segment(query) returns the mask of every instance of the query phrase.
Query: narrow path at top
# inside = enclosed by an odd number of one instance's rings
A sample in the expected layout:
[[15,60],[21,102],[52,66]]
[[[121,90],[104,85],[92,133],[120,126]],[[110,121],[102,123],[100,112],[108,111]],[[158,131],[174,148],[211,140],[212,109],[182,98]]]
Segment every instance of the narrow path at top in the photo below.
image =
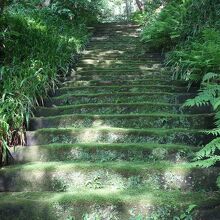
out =
[[17,149],[17,164],[6,167],[0,171],[0,191],[9,193],[1,193],[0,202],[0,219],[100,219],[106,220],[115,219],[125,220],[132,219],[172,219],[193,204],[198,205],[200,210],[197,218],[204,220],[219,219],[208,209],[216,206],[220,197],[217,192],[217,187],[215,182],[219,172],[219,168],[201,169],[192,167],[189,162],[202,143],[208,142],[207,137],[200,130],[207,128],[213,115],[180,108],[187,98],[195,96],[195,90],[188,91],[183,81],[172,81],[172,73],[164,69],[162,56],[156,53],[142,53],[142,47],[139,42],[138,26],[125,24],[104,24],[96,27],[96,32],[78,64],[77,71],[72,71],[71,76],[65,78],[53,96],[45,100],[45,107],[38,107],[31,121],[30,130],[27,135],[27,141],[28,147],[21,147]]

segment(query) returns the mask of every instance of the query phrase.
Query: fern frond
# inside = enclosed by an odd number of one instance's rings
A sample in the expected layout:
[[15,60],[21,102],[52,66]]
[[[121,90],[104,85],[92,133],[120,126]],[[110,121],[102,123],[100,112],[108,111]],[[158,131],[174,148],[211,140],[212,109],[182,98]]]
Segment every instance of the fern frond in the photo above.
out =
[[[218,151],[220,148],[220,138],[217,138],[213,140],[209,143],[202,149],[198,152],[196,154],[196,158],[194,159],[199,160],[200,160],[200,159],[213,156],[217,149]],[[219,157],[220,159],[220,156]]]
[[205,88],[203,88],[195,98],[187,100],[184,104],[183,106],[186,107],[191,107],[196,106],[198,107],[211,104],[214,108],[216,108],[220,105],[219,103],[220,99],[219,99],[218,95],[220,91],[220,85],[214,84],[207,84]]
[[209,82],[210,82],[210,80],[218,77],[218,74],[211,72],[206,73],[203,77],[202,82],[202,83]]
[[194,166],[205,168],[211,167],[212,166],[216,164],[216,162],[220,161],[220,156],[214,156],[212,157],[211,157],[207,159],[194,162],[191,164]]

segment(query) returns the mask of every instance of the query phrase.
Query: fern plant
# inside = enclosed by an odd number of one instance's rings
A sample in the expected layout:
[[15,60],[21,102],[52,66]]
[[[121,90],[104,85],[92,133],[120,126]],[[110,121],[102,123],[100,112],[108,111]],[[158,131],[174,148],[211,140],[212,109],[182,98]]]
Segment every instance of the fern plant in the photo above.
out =
[[[219,153],[220,147],[220,84],[219,86],[220,78],[220,31],[213,28],[205,28],[200,35],[190,41],[185,43],[180,46],[175,50],[169,53],[167,57],[167,65],[171,66],[172,71],[173,70],[175,79],[181,79],[187,81],[190,87],[192,84],[201,86],[197,96],[195,98],[187,100],[184,105],[186,107],[193,107],[210,106],[215,113],[215,128],[205,132],[209,135],[213,137],[213,140],[205,146],[197,153],[194,161],[195,165],[203,167],[208,167],[213,165],[220,161],[220,157]],[[220,177],[219,180],[220,183]]]
[[211,105],[214,111],[216,112],[215,117],[215,122],[216,128],[209,131],[206,131],[206,133],[213,136],[213,140],[200,150],[200,151],[196,153],[195,162],[196,160],[195,165],[202,167],[209,167],[215,164],[219,161],[220,161],[220,154],[219,156],[220,148],[220,84],[219,86],[218,82],[220,79],[220,75],[215,73],[209,73],[205,74],[202,81],[202,85],[203,87],[199,93],[198,96],[193,99],[188,99],[184,105],[185,106],[190,107],[194,106]]

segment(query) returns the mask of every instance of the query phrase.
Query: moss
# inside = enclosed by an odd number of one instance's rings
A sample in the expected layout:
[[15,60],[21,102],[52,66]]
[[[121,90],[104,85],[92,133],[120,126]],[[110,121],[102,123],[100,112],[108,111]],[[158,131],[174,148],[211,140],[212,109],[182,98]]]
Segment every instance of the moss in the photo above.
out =
[[46,104],[47,106],[56,105],[64,105],[92,103],[120,103],[131,102],[129,103],[142,102],[148,101],[152,102],[156,100],[156,102],[169,103],[177,104],[182,103],[187,99],[190,98],[196,94],[184,93],[177,93],[157,92],[120,92],[116,93],[108,93],[86,94],[78,94],[72,93],[51,98],[52,99],[46,100]]
[[164,190],[155,190],[146,188],[145,190],[143,189],[129,190],[125,193],[110,193],[106,192],[98,193],[85,192],[77,193],[64,193],[44,192],[40,192],[6,193],[2,193],[1,196],[0,204],[8,203],[16,205],[16,203],[26,205],[32,202],[39,202],[51,204],[55,202],[63,203],[71,205],[72,204],[78,204],[83,202],[88,205],[88,203],[107,203],[109,202],[117,204],[119,203],[130,204],[136,204],[141,201],[149,201],[156,205],[163,205],[164,203],[168,203],[174,205],[181,206],[185,205],[194,204],[200,205],[204,207],[211,205],[218,204],[220,197],[219,192],[203,193],[205,192],[195,192],[183,193],[178,190],[170,190],[168,195]]
[[92,163],[80,162],[76,163],[69,161],[65,162],[56,162],[34,163],[28,163],[26,164],[9,166],[0,170],[1,173],[8,173],[18,171],[23,171],[21,172],[30,171],[35,171],[33,170],[41,171],[39,170],[46,171],[62,171],[69,170],[73,171],[74,169],[78,170],[91,171],[99,169],[106,169],[113,170],[119,172],[135,174],[141,173],[144,171],[148,171],[153,172],[156,170],[164,171],[170,169],[187,169],[185,170],[192,168],[192,165],[189,163],[176,164],[168,161],[162,161],[154,163],[152,162],[149,163],[145,162],[119,162],[121,163],[107,162],[104,163],[100,162]]
[[184,111],[184,110],[179,108],[182,106],[178,104],[160,103],[144,102],[140,103],[136,102],[138,103],[95,103],[85,104],[71,105],[67,105],[57,106],[52,108],[42,107],[38,107],[35,112],[36,117],[37,116],[51,116],[56,115],[75,114],[79,113],[108,114],[137,114],[142,113],[163,112],[170,112],[174,113],[176,112],[180,113]]
[[183,145],[173,144],[158,144],[152,143],[134,144],[126,144],[118,143],[120,144],[102,143],[103,144],[96,143],[93,143],[89,144],[55,144],[45,145],[41,145],[40,148],[47,148],[51,149],[62,148],[72,148],[78,147],[88,149],[93,149],[95,148],[115,150],[121,149],[138,150],[145,150],[149,149],[152,150],[156,148],[163,148],[171,150],[181,149],[186,150],[192,151],[196,151],[198,149],[196,149],[192,146]]
[[45,117],[35,118],[31,119],[30,124],[30,129],[34,130],[42,128],[67,128],[71,127],[76,128],[88,128],[109,127],[132,128],[174,128],[172,127],[179,128],[207,128],[211,121],[213,121],[213,114],[184,115],[163,113],[153,114],[111,114],[101,115],[83,114],[65,115],[50,117]]
[[[139,129],[127,128],[129,129],[121,128],[92,128],[91,131],[115,132],[123,134],[149,134],[162,135],[160,136],[166,135],[172,133],[193,133],[191,134],[205,133],[205,130],[199,129],[186,129],[182,128],[164,129],[155,128],[147,129]],[[55,135],[61,133],[66,132],[68,133],[69,132],[73,134],[76,133],[80,132],[87,131],[87,129],[78,129],[72,128],[74,129],[68,128],[62,128],[58,129],[54,128],[49,128],[45,129],[39,129],[38,131],[32,132],[36,134],[39,133],[54,133]]]
[[[64,85],[68,87],[63,87],[58,90],[55,92],[55,96],[60,96],[66,94],[82,94],[83,91],[83,94],[98,93],[102,93],[129,92],[169,92],[167,93],[175,92],[176,94],[185,92],[188,90],[184,87],[171,86],[163,85],[142,85],[145,84],[145,81],[140,82],[135,82],[134,85],[130,85],[118,86],[117,85],[125,82],[118,80],[118,83],[116,83],[106,80],[108,81],[103,80],[105,81],[96,82],[92,81],[86,81],[68,82],[68,83]],[[102,86],[108,84],[114,84],[112,83],[116,84],[113,87],[112,85],[106,86]],[[138,83],[140,84],[135,84]]]

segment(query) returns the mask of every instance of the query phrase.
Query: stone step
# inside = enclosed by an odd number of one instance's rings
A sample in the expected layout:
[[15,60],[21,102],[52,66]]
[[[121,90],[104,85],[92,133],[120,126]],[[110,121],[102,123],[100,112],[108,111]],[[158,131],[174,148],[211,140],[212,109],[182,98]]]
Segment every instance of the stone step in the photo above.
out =
[[44,128],[91,128],[108,127],[131,128],[175,128],[198,128],[213,128],[212,124],[214,123],[214,114],[185,115],[177,114],[166,114],[162,113],[160,114],[131,114],[125,115],[126,114],[101,115],[82,114],[70,115],[65,115],[50,117],[39,117],[31,118],[29,128],[31,131]]
[[126,28],[124,29],[132,28],[136,28],[140,27],[140,25],[133,23],[129,22],[131,23],[123,22],[112,22],[110,23],[100,23],[94,26],[96,28],[111,28],[109,29],[114,28]]
[[94,162],[114,162],[119,163],[122,161],[146,161],[150,162],[163,160],[178,163],[182,161],[191,161],[195,154],[194,154],[198,149],[192,146],[181,145],[175,144],[153,144],[149,143],[135,144],[102,144],[95,143],[91,144],[54,144],[37,146],[25,147],[21,146],[15,148],[15,151],[11,151],[16,163],[39,162],[62,161],[72,161],[77,162],[81,161]]
[[121,30],[125,31],[129,30],[127,31],[133,31],[140,28],[140,26],[138,25],[120,25],[116,26],[110,25],[112,26],[108,25],[110,26],[94,26],[95,31],[101,31],[99,32],[104,31],[104,32],[108,31],[110,32],[113,31],[117,31],[117,30],[121,31]]
[[211,110],[204,106],[197,107],[191,108],[181,108],[181,105],[177,104],[161,103],[141,102],[143,103],[111,103],[93,104],[95,103],[89,104],[73,105],[50,107],[36,107],[34,114],[36,116],[52,116],[70,114],[100,114],[104,115],[107,114],[137,114],[158,113],[169,113],[173,114],[177,113],[180,114],[184,113],[197,114],[207,112],[211,112]]
[[93,70],[102,71],[104,68],[106,71],[110,70],[114,71],[123,70],[128,71],[126,70],[135,71],[162,71],[160,70],[164,67],[163,66],[162,64],[149,64],[137,65],[118,64],[114,65],[109,65],[111,66],[105,65],[100,65],[96,66],[92,65],[83,65],[77,66],[77,71],[88,70]]
[[9,166],[0,170],[0,192],[14,192],[29,191],[37,192],[35,191],[76,192],[91,189],[95,191],[106,191],[114,193],[129,190],[134,190],[138,188],[152,188],[163,190],[177,190],[186,191],[217,190],[216,179],[218,176],[220,168],[203,169],[201,168],[194,168],[187,163],[180,163],[176,164],[171,162],[162,161],[158,162],[123,162],[117,163],[111,162],[99,163],[79,162],[75,163],[71,162],[40,162]]
[[161,61],[164,60],[164,59],[161,54],[148,54],[146,53],[142,54],[126,53],[122,53],[124,52],[113,50],[115,51],[110,51],[98,53],[95,51],[91,51],[85,50],[87,51],[83,51],[82,54],[84,59],[115,59],[126,60],[130,59],[135,60],[145,60],[143,61],[149,60],[153,60],[157,61],[157,60]]
[[[158,92],[179,93],[187,93],[187,88],[185,87],[169,86],[158,85],[160,86],[150,85],[146,85],[148,86],[142,85],[133,85],[117,86],[117,82],[114,86],[111,85],[112,81],[105,81],[97,82],[97,83],[93,81],[79,81],[75,82],[69,81],[64,84],[65,86],[58,89],[50,95],[57,96],[73,93],[76,94],[82,94],[101,93],[108,93],[129,92]],[[195,92],[196,90],[192,88],[191,87],[190,93]],[[95,84],[100,84],[98,83],[102,84],[99,86],[92,86]],[[101,86],[104,85],[106,86]]]
[[131,49],[130,50],[125,48],[109,49],[110,50],[102,49],[90,50],[87,48],[84,52],[83,54],[86,55],[95,56],[99,56],[103,58],[105,58],[107,56],[109,58],[117,57],[119,59],[124,58],[128,59],[134,57],[140,57],[145,58],[147,55],[143,53],[138,52],[137,50]]
[[94,72],[87,71],[89,72],[86,72],[79,74],[75,72],[70,75],[71,76],[66,77],[62,77],[59,79],[64,85],[68,83],[68,81],[90,81],[94,80],[105,81],[115,81],[120,80],[118,81],[125,80],[132,80],[134,81],[138,79],[141,80],[149,80],[149,78],[155,80],[168,80],[170,79],[168,75],[162,74],[158,76],[156,73],[145,73],[147,74],[141,73],[136,73],[118,74],[111,75],[111,72],[107,73],[101,74],[101,72]]
[[162,63],[152,60],[144,60],[146,61],[138,60],[132,60],[126,59],[128,60],[114,59],[88,59],[84,58],[79,60],[81,61],[78,64],[78,66],[83,65],[113,65],[117,64],[130,65],[145,65],[149,64],[152,65],[154,64],[159,65]]
[[140,63],[148,63],[153,62],[157,63],[159,62],[163,62],[164,58],[160,56],[160,57],[149,56],[147,57],[133,57],[129,58],[129,57],[118,56],[113,56],[107,57],[107,54],[106,57],[93,56],[87,55],[85,50],[81,55],[81,59],[79,60],[86,62],[84,61],[95,62],[106,62],[105,60],[107,60],[107,62],[120,62],[129,63],[127,62]]
[[126,46],[129,44],[136,45],[139,43],[139,39],[137,38],[129,38],[129,37],[125,39],[124,38],[120,39],[116,38],[109,38],[108,36],[106,37],[92,37],[89,42],[89,45],[100,45],[113,44],[111,45],[117,44],[121,46],[121,45]]
[[104,103],[125,103],[129,102],[131,103],[148,102],[146,101],[153,102],[158,102],[174,104],[179,104],[184,103],[187,99],[195,97],[196,93],[177,93],[155,92],[119,92],[117,93],[103,93],[85,94],[83,93],[79,94],[71,93],[63,95],[45,99],[45,103],[44,101],[45,106],[49,107],[53,106],[72,105],[82,104],[95,103],[99,104]]
[[182,144],[199,146],[201,143],[205,144],[209,142],[212,136],[205,134],[204,130],[195,129],[175,128],[169,129],[157,128],[139,129],[125,128],[103,127],[99,127],[97,128],[58,128],[50,128],[42,129],[34,131],[28,131],[26,134],[26,141],[28,146],[35,145],[44,145],[56,143],[70,144],[85,143],[143,143],[149,142],[150,143],[166,144],[170,143],[175,144]]
[[[108,29],[110,30],[95,30],[93,33],[94,36],[99,36],[97,37],[103,36],[107,36],[120,38],[125,37],[139,37],[141,33],[141,30],[139,29],[129,29],[125,30],[127,29],[121,30],[112,30]],[[130,43],[126,44],[129,45],[129,44]]]
[[101,35],[97,36],[93,35],[90,39],[89,44],[90,42],[93,43],[104,43],[102,42],[111,43],[113,42],[118,43],[125,43],[129,44],[130,42],[132,43],[136,42],[138,45],[140,42],[140,41],[137,35],[129,36],[121,36],[123,37],[117,36],[111,36],[107,35],[103,36]]
[[89,44],[88,45],[86,48],[86,50],[104,50],[102,49],[109,50],[117,50],[119,48],[124,48],[122,49],[126,51],[130,50],[134,50],[138,47],[134,44],[132,45],[131,43],[130,45],[126,47],[123,45],[113,45],[107,44],[103,45]]
[[160,79],[140,79],[142,78],[134,80],[128,79],[119,79],[115,78],[111,80],[77,80],[67,81],[62,84],[65,86],[83,86],[81,85],[88,86],[106,86],[104,87],[110,86],[112,87],[116,86],[121,87],[132,86],[136,87],[141,86],[144,88],[144,86],[162,86],[167,87],[171,85],[171,87],[175,88],[180,87],[186,91],[187,89],[187,83],[186,83],[183,81],[178,80]]
[[78,69],[77,72],[73,72],[72,76],[101,76],[112,75],[112,77],[124,77],[127,75],[136,75],[137,77],[136,79],[141,76],[141,77],[143,76],[151,78],[152,77],[159,77],[159,76],[163,77],[167,77],[167,81],[168,79],[172,79],[172,77],[171,73],[159,70],[147,69],[149,70],[139,69],[96,69],[82,70]]
[[176,216],[178,216],[186,211],[190,205],[195,204],[197,213],[194,220],[216,220],[220,219],[220,212],[216,212],[216,215],[211,217],[206,215],[208,210],[212,207],[216,207],[219,204],[220,196],[219,192],[182,192],[175,190],[166,191],[154,189],[145,189],[141,188],[135,190],[123,191],[119,193],[103,192],[97,193],[97,191],[90,190],[73,193],[67,192],[25,192],[21,193],[17,192],[9,193],[2,193],[0,196],[0,216],[1,220],[6,220],[31,219],[44,219],[52,220],[69,219],[93,219],[97,218],[105,220],[113,218],[122,220],[148,218],[154,218],[154,216],[163,216],[164,219],[172,219]]

